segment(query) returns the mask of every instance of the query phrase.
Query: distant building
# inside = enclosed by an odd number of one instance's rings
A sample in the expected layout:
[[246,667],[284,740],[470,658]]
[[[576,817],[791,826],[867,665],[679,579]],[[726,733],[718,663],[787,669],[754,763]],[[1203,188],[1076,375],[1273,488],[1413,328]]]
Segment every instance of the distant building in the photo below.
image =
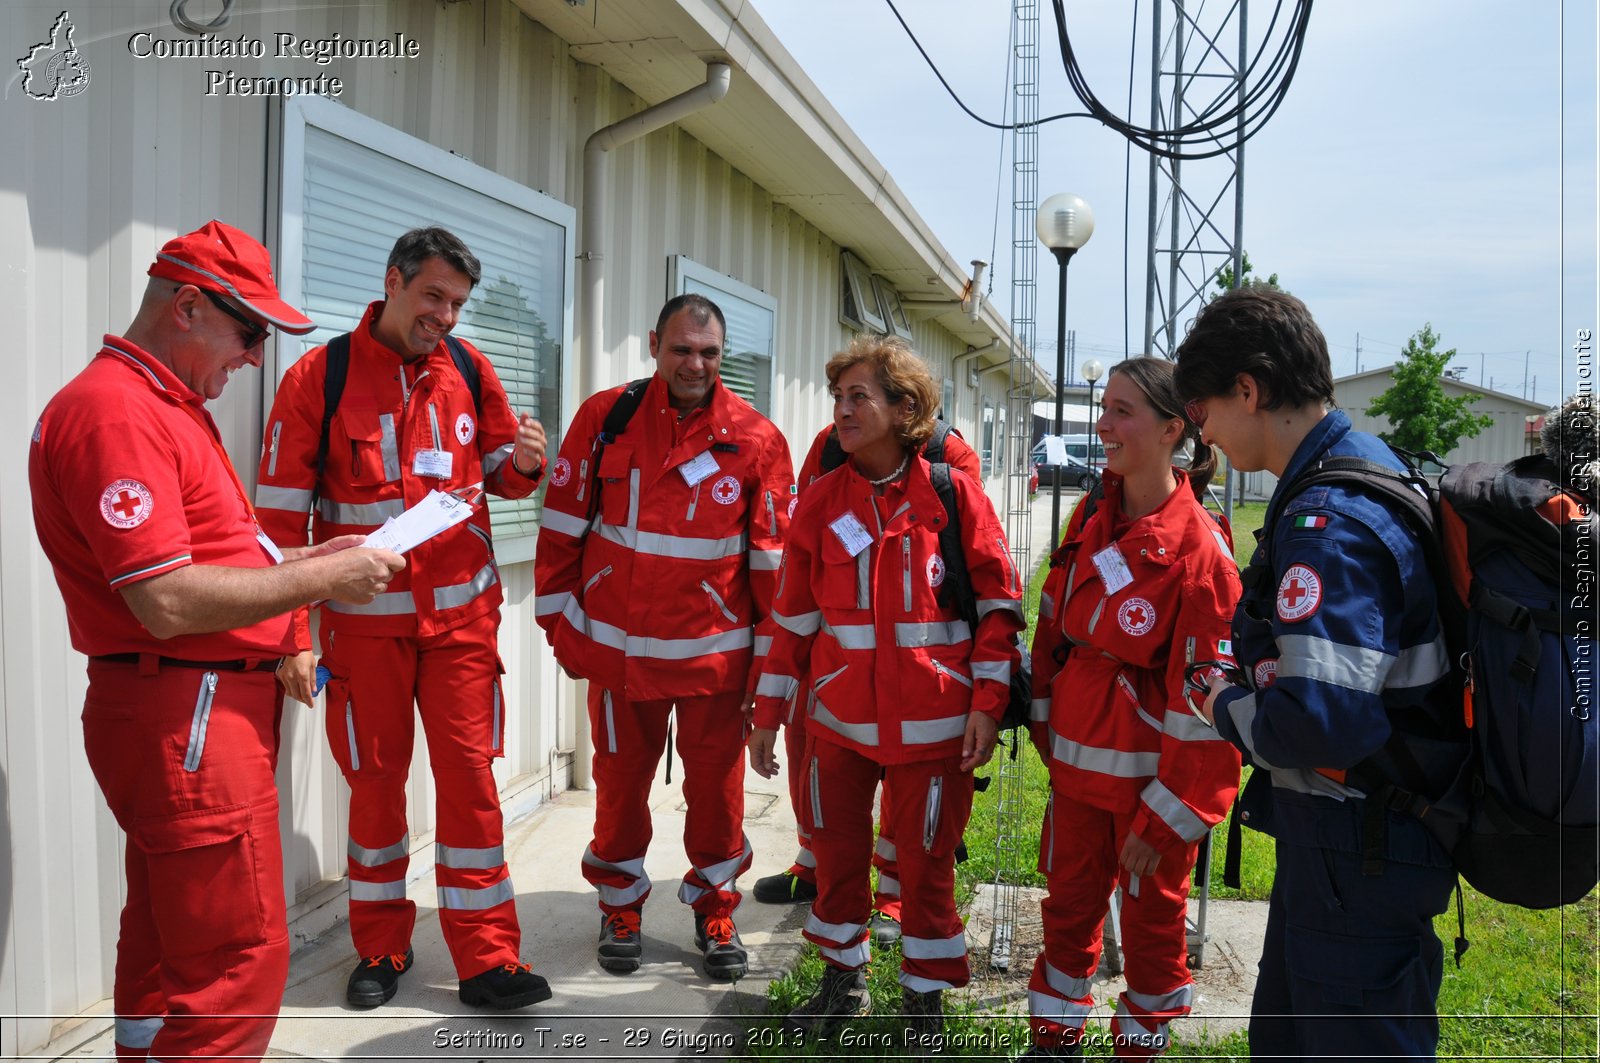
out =
[[[1491,416],[1495,422],[1475,437],[1465,438],[1450,453],[1439,456],[1448,464],[1481,461],[1503,463],[1538,449],[1537,430],[1529,428],[1547,411],[1547,405],[1468,383],[1446,376],[1440,380],[1446,395],[1453,398],[1463,395],[1475,395],[1479,400],[1468,407],[1471,414]],[[1334,386],[1336,401],[1350,416],[1355,428],[1376,434],[1392,427],[1386,417],[1367,415],[1367,408],[1393,384],[1393,365],[1335,379]]]

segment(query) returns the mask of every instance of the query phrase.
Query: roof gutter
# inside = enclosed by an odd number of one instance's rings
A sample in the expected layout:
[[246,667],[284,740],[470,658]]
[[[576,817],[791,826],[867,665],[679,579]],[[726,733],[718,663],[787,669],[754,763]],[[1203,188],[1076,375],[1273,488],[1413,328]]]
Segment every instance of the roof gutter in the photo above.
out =
[[[609,152],[720,101],[727,95],[731,79],[731,65],[725,62],[707,63],[705,83],[601,129],[590,135],[584,146],[583,207],[580,229],[579,286],[583,294],[579,337],[580,365],[579,394],[586,396],[602,389],[611,381],[601,379],[607,368],[604,358],[603,323],[604,297],[603,248],[607,240],[606,221],[610,212],[603,208]],[[587,764],[586,756],[580,755],[578,763]]]

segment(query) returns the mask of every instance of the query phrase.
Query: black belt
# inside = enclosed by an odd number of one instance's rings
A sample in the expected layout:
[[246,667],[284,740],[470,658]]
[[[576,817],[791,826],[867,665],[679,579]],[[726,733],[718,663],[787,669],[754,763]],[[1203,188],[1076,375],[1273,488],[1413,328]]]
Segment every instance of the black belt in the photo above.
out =
[[[242,659],[222,661],[198,661],[157,656],[155,660],[162,667],[174,667],[212,671],[245,672],[274,672],[283,658],[278,657],[259,659]],[[129,664],[140,664],[142,658],[150,656],[136,653],[120,653],[91,657],[93,661],[108,663]]]

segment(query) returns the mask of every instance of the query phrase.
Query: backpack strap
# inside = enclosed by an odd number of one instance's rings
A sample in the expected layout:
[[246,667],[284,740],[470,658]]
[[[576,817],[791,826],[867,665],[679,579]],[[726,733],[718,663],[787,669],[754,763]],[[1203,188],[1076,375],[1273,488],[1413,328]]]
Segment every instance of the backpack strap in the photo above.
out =
[[846,456],[839,441],[837,425],[830,427],[825,439],[823,448],[820,458],[820,473],[826,473],[835,469],[844,463]]
[[344,333],[333,337],[325,346],[324,408],[318,447],[315,463],[315,477],[312,489],[312,506],[314,510],[325,472],[330,442],[331,425],[347,382],[350,356],[350,333]]
[[955,608],[976,634],[978,619],[977,605],[961,538],[961,524],[959,506],[953,485],[951,466],[942,462],[930,464],[930,480],[944,507],[947,517],[945,525],[938,534],[940,552],[945,563],[946,574],[937,596],[942,606]]
[[619,394],[604,418],[601,430],[596,436],[591,450],[589,494],[586,519],[592,522],[597,511],[601,479],[599,472],[600,460],[606,446],[615,442],[617,437],[622,434],[641,404],[643,395],[652,378],[646,377],[629,382]]
[[941,418],[936,418],[932,434],[923,449],[923,456],[930,464],[937,463],[947,464],[945,453],[946,442],[953,429],[950,423]]
[[446,334],[445,341],[448,351],[458,372],[467,383],[472,396],[477,419],[481,422],[482,416],[481,376],[474,361],[460,340],[451,334]]

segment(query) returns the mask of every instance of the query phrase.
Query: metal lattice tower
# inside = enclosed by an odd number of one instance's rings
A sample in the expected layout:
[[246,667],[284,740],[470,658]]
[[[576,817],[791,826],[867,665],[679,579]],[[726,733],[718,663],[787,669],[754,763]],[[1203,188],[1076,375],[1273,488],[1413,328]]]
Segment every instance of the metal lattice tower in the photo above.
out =
[[[1025,582],[1030,576],[1031,509],[1028,494],[1028,457],[1032,440],[1033,362],[1036,316],[1036,269],[1039,250],[1035,229],[1038,194],[1038,132],[1035,123],[1039,116],[1040,32],[1038,0],[1013,0],[1012,122],[1013,197],[1011,255],[1011,326],[1017,341],[1008,363],[1005,490],[1006,524],[1016,575]],[[1004,971],[1010,967],[1017,915],[1018,879],[1023,871],[1022,848],[1030,833],[1037,835],[1037,823],[1029,823],[1023,801],[1022,736],[1013,731],[1014,755],[1001,745],[995,756],[996,840],[994,918],[989,957],[991,968]]]
[[[1147,352],[1171,358],[1189,321],[1200,308],[1220,269],[1231,268],[1236,284],[1241,274],[1244,177],[1244,148],[1241,128],[1219,131],[1219,138],[1236,140],[1236,148],[1214,159],[1181,161],[1149,155],[1148,257],[1144,338]],[[1246,89],[1248,0],[1217,6],[1185,0],[1152,0],[1151,128],[1171,128],[1193,119],[1213,103],[1233,92],[1242,106]]]

